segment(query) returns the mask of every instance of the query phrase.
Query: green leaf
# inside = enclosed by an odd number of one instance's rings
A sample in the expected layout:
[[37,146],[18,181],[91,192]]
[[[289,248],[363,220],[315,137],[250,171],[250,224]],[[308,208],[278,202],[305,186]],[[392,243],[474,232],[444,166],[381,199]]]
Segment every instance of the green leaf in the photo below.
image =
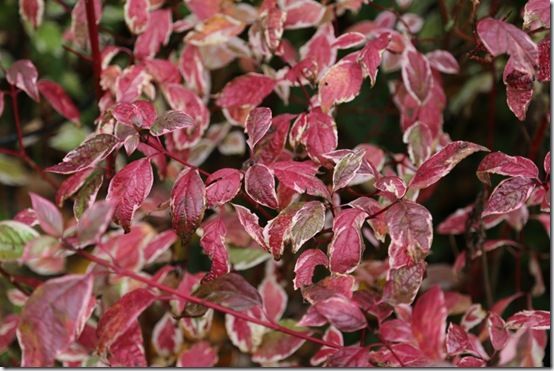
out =
[[272,256],[262,249],[258,248],[229,247],[229,255],[230,261],[234,269],[238,271],[246,270],[255,266],[269,259]]
[[0,155],[0,183],[7,185],[14,186],[18,186],[25,185],[28,181],[28,174],[26,170],[18,159],[10,157],[4,155]]
[[25,224],[15,221],[4,221],[0,223],[0,261],[10,261],[15,260],[22,256],[24,247],[26,243],[38,237],[39,235],[37,231]]

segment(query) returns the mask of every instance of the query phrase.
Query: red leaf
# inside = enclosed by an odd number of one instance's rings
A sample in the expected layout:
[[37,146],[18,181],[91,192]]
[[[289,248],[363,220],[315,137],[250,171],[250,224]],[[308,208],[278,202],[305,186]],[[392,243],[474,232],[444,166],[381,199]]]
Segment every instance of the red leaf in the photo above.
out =
[[536,71],[537,75],[537,79],[542,82],[551,80],[551,65],[550,52],[551,54],[550,38],[546,36],[543,40],[538,43],[539,57],[538,67]]
[[433,184],[446,175],[462,160],[473,153],[480,151],[488,151],[488,149],[479,145],[470,142],[460,141],[455,141],[446,146],[423,163],[418,169],[416,173],[410,182],[409,187],[412,188],[420,189],[428,187]]
[[329,193],[324,183],[314,175],[317,173],[318,166],[309,161],[300,162],[296,161],[280,161],[273,164],[272,166],[275,175],[280,182],[299,193],[307,193],[311,195],[329,198]]
[[19,0],[19,12],[23,20],[27,21],[32,25],[34,29],[37,29],[42,23],[44,11],[44,0]]
[[261,164],[255,164],[246,170],[245,179],[245,189],[247,194],[255,201],[263,205],[274,209],[278,209],[278,202],[275,190],[275,180],[273,174],[269,168]]
[[94,165],[106,158],[115,148],[119,141],[115,136],[107,134],[97,134],[88,138],[79,146],[75,149],[71,151],[66,155],[61,163],[44,169],[49,172],[64,174],[69,174],[78,172]]
[[318,87],[318,93],[322,111],[327,112],[336,104],[351,101],[359,94],[363,80],[362,69],[355,59],[347,56],[342,59],[336,64],[327,70],[320,80]]
[[319,161],[322,155],[336,149],[338,141],[336,125],[332,117],[328,114],[323,112],[320,107],[314,107],[305,117],[305,122],[307,126],[303,135],[302,141],[305,145],[309,156],[314,160]]
[[408,265],[389,270],[389,278],[385,286],[383,294],[383,299],[388,303],[392,305],[405,304],[411,304],[413,301],[421,285],[425,271],[425,263],[418,263],[420,264]]
[[499,350],[503,349],[510,336],[510,334],[506,327],[506,324],[502,318],[498,314],[491,312],[488,319],[487,323],[487,327],[489,334],[490,340],[492,345],[495,350]]
[[267,95],[269,95],[275,86],[276,82],[271,78],[267,76],[255,73],[247,73],[249,74],[239,76],[227,83],[219,95],[216,101],[217,105],[223,108],[248,105],[254,107],[259,105]]
[[114,215],[119,224],[127,231],[130,229],[132,219],[135,212],[142,204],[150,192],[153,184],[153,173],[149,158],[142,158],[128,164],[113,177],[108,188],[107,200],[113,200],[116,204]]
[[155,136],[159,136],[167,134],[173,132],[177,130],[189,128],[193,126],[193,121],[192,117],[187,114],[183,112],[170,110],[159,116],[154,122],[150,129],[150,133]]
[[530,103],[533,93],[534,72],[531,68],[525,65],[521,65],[514,57],[510,57],[505,67],[503,74],[503,80],[506,86],[507,102],[508,106],[510,109],[521,122],[526,118],[526,112]]
[[362,33],[356,32],[346,32],[336,38],[335,42],[333,43],[332,47],[340,49],[347,49],[357,47],[364,43],[366,41],[366,37]]
[[225,43],[231,39],[231,38],[240,34],[244,28],[244,24],[238,20],[221,13],[217,13],[196,26],[194,30],[188,33],[185,38],[186,42],[196,46],[211,46]]
[[[261,343],[265,328],[261,326],[245,320],[239,319],[231,315],[225,315],[225,325],[228,336],[232,343],[245,353],[252,353],[259,345]],[[251,317],[262,319],[263,316],[262,311],[259,307],[255,307],[246,312]]]
[[135,320],[125,333],[122,334],[110,347],[108,361],[110,367],[147,367],[146,355],[144,348],[144,342],[141,329],[139,322]]
[[477,175],[480,180],[485,183],[490,184],[489,173],[511,176],[520,176],[533,179],[538,177],[538,167],[530,160],[521,156],[510,156],[501,152],[493,152],[485,156],[479,165],[477,171]]
[[[310,360],[310,364],[313,366],[316,366],[324,362],[331,356],[337,352],[337,348],[332,348],[324,345],[320,349],[316,354],[314,354]],[[342,333],[332,326],[330,326],[325,332],[322,339],[327,342],[336,344],[341,347],[344,345]]]
[[239,170],[228,168],[224,168],[216,171],[209,176],[206,181],[207,186],[206,189],[206,194],[207,206],[212,207],[222,205],[232,200],[237,195],[240,190],[243,175]]
[[429,62],[425,56],[413,49],[406,49],[402,56],[402,78],[405,86],[409,94],[420,104],[425,104],[433,83],[432,74]]
[[483,212],[481,215],[486,216],[496,214],[506,214],[521,207],[529,197],[535,185],[535,180],[519,176],[506,179],[499,183],[490,196]]
[[130,31],[134,34],[139,34],[145,31],[147,27],[149,20],[150,16],[149,9],[150,5],[148,0],[126,0],[124,7],[124,18],[127,25]]
[[37,86],[39,91],[47,100],[54,109],[65,118],[78,124],[80,119],[80,115],[79,111],[71,99],[60,85],[54,82],[47,80],[39,80]]
[[172,317],[170,313],[165,313],[163,317],[157,322],[153,329],[152,338],[152,344],[158,355],[163,356],[167,356],[175,354],[179,349],[183,341],[182,334],[177,321]]
[[201,245],[205,254],[208,255],[212,263],[210,271],[204,278],[204,280],[208,281],[230,272],[229,255],[224,243],[227,231],[221,215],[202,224],[203,234],[200,240]]
[[93,280],[93,275],[67,275],[62,277],[49,280],[37,288],[26,302],[21,314],[17,332],[17,337],[22,350],[21,367],[52,367],[56,356],[65,350],[78,336],[90,312],[89,305],[92,292]]
[[100,201],[95,204],[84,212],[79,221],[77,228],[77,235],[79,242],[79,247],[83,247],[92,244],[97,244],[109,225],[110,222],[115,211],[116,204],[111,201]]
[[115,85],[116,102],[135,102],[140,96],[144,87],[148,83],[149,77],[143,65],[131,65],[123,70],[116,80]]
[[172,31],[172,20],[171,11],[168,9],[162,9],[151,12],[146,28],[143,33],[140,34],[135,42],[134,53],[137,59],[146,59],[154,57],[159,50],[161,46],[167,44]]
[[455,74],[459,73],[459,64],[449,51],[441,50],[436,50],[426,54],[426,57],[429,62],[431,67],[443,73],[451,74]]
[[396,199],[400,199],[405,195],[406,191],[406,186],[401,178],[394,176],[385,176],[379,178],[375,183],[375,188],[382,191],[384,193],[392,193]]
[[353,332],[367,327],[367,322],[364,315],[356,304],[352,300],[342,296],[334,296],[327,299],[320,301],[315,304],[315,309],[323,316],[334,326],[339,330],[345,332]]
[[[229,273],[212,280],[204,283],[194,292],[194,296],[223,306],[238,311],[244,311],[262,305],[262,300],[257,290],[241,276],[236,273]],[[188,303],[185,307],[183,314],[187,316],[196,317],[203,315],[208,309],[200,304]]]
[[125,125],[132,127],[136,126],[150,128],[156,117],[156,111],[151,102],[140,100],[133,103],[124,102],[118,103],[113,107],[111,112],[114,118],[119,122]]
[[316,201],[312,201],[304,204],[301,209],[297,211],[292,220],[292,227],[290,233],[290,237],[292,248],[292,252],[295,253],[301,248],[303,244],[309,240],[322,230],[325,222],[325,206],[320,202]]
[[295,277],[293,282],[295,290],[302,287],[311,285],[313,276],[316,266],[321,265],[327,268],[328,264],[328,258],[321,250],[317,249],[308,249],[301,254],[296,261],[294,270],[295,274]]
[[214,367],[218,361],[218,357],[217,352],[207,341],[200,341],[191,346],[190,348],[181,352],[178,357],[176,367]]
[[419,344],[419,348],[432,360],[440,360],[444,358],[444,348],[446,329],[446,322],[447,312],[443,292],[438,286],[434,286],[422,295],[417,301],[413,309],[412,318],[412,330],[415,337]]
[[533,31],[542,27],[550,28],[550,2],[547,0],[529,0],[525,5],[523,13],[523,17],[524,21],[523,27],[528,30]]
[[328,252],[330,264],[330,271],[340,273],[349,273],[356,269],[360,262],[363,249],[363,245],[361,233],[361,228],[364,221],[367,216],[365,212],[357,209],[345,209],[340,211],[333,221],[333,238],[329,247]]
[[526,327],[535,330],[550,330],[550,312],[541,310],[525,310],[517,313],[508,318],[507,324],[508,328],[517,329],[521,327]]
[[206,205],[206,193],[204,184],[197,169],[185,169],[180,174],[173,187],[171,194],[170,205],[173,228],[181,238],[187,240],[192,232],[199,226],[203,218]]
[[259,286],[258,290],[262,298],[264,311],[267,318],[271,321],[279,321],[284,313],[286,308],[288,298],[284,289],[279,285],[274,277],[266,277]]
[[37,102],[40,100],[39,93],[37,86],[38,73],[35,66],[30,60],[22,59],[13,63],[6,73],[6,78],[8,83],[22,90],[30,97]]
[[285,241],[289,239],[292,226],[293,217],[299,208],[299,204],[293,204],[282,211],[278,216],[268,222],[263,231],[264,240],[275,260],[279,260],[283,254]]
[[450,323],[446,337],[446,350],[449,355],[456,355],[462,353],[467,350],[470,346],[467,332],[464,328],[456,324]]
[[517,64],[522,63],[531,66],[537,65],[538,57],[538,53],[537,46],[527,34],[513,25],[500,20],[494,19],[489,17],[479,21],[477,25],[477,32],[481,40],[490,53],[495,57],[506,52],[513,58],[517,60]]
[[402,200],[389,208],[385,214],[391,239],[394,243],[409,250],[409,255],[415,258],[424,256],[429,252],[433,237],[432,216],[426,208],[416,203],[410,201]]
[[103,314],[98,323],[97,329],[98,343],[98,352],[102,354],[135,324],[137,319],[141,313],[153,303],[156,297],[149,289],[140,288],[132,291],[124,295]]
[[36,213],[37,218],[43,231],[53,236],[59,237],[62,235],[64,228],[62,215],[56,207],[56,206],[46,199],[33,193],[30,193],[33,209]]
[[269,129],[271,125],[272,114],[270,109],[265,107],[260,107],[252,110],[249,114],[246,121],[245,128],[246,134],[249,136],[247,141],[252,151],[256,144],[262,139]]
[[177,83],[181,83],[181,76],[178,67],[174,63],[169,60],[161,59],[154,59],[150,60],[146,60],[145,63],[148,73],[153,77],[155,81],[162,85]]
[[367,42],[363,49],[360,52],[358,56],[358,61],[362,69],[364,78],[365,77],[369,76],[372,87],[375,84],[378,68],[381,62],[383,53],[391,39],[391,34],[386,32],[381,34],[376,38]]

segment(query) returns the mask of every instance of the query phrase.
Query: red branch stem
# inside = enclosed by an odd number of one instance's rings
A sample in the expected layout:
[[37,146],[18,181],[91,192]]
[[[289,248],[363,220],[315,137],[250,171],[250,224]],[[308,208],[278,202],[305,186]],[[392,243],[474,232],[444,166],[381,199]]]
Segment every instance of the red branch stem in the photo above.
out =
[[310,336],[303,332],[296,331],[279,325],[275,323],[262,320],[249,316],[245,314],[212,302],[190,295],[184,293],[172,288],[159,283],[149,278],[140,275],[136,273],[123,268],[119,268],[107,260],[100,258],[85,251],[79,250],[77,254],[88,260],[111,270],[118,275],[125,276],[145,284],[151,288],[155,288],[184,300],[207,307],[220,312],[231,315],[237,318],[260,325],[273,330],[281,332],[294,337],[300,338],[313,343],[337,349],[341,349],[340,345],[329,342]]

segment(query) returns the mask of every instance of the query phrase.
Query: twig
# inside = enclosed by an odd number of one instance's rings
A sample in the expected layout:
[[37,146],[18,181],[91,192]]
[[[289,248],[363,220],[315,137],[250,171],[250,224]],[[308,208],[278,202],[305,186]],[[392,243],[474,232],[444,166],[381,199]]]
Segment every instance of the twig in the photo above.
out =
[[159,283],[149,278],[140,275],[127,269],[119,268],[108,261],[82,250],[77,250],[76,253],[86,259],[111,270],[117,274],[128,277],[136,281],[142,282],[152,288],[156,288],[167,293],[175,296],[187,301],[207,307],[223,313],[228,314],[240,319],[257,324],[288,335],[303,339],[310,342],[340,350],[340,345],[322,340],[311,336],[303,332],[296,331],[271,322],[266,321],[249,316],[243,313],[203,299],[190,295],[184,293],[172,288]]

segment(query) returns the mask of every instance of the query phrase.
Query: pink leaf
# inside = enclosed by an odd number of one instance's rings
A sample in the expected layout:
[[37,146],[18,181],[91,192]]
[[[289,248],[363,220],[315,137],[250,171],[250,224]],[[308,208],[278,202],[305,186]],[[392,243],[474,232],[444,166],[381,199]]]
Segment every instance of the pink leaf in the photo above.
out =
[[[319,364],[324,362],[331,356],[337,352],[337,348],[332,348],[324,345],[320,349],[316,354],[314,354],[310,360],[310,364],[313,366],[319,365]],[[327,342],[336,344],[339,346],[343,346],[343,338],[342,333],[332,326],[330,326],[325,332],[322,339]]]
[[391,305],[404,304],[411,304],[413,301],[421,285],[425,271],[425,263],[420,263],[412,265],[408,265],[389,270],[389,278],[385,286],[383,294],[384,300]]
[[375,183],[375,187],[383,192],[388,193],[392,193],[396,199],[400,199],[405,195],[406,191],[406,186],[401,178],[394,176],[385,176],[379,178]]
[[480,151],[489,151],[484,147],[470,142],[460,141],[456,141],[449,144],[427,160],[419,167],[416,173],[410,182],[409,187],[412,188],[420,189],[428,187],[433,184],[446,175],[462,160],[473,153]]
[[69,96],[68,96],[60,85],[54,82],[47,80],[40,80],[37,85],[39,91],[47,100],[54,109],[65,118],[75,123],[79,123],[80,118],[80,114],[77,108]]
[[550,2],[547,0],[529,0],[525,5],[523,13],[523,17],[524,21],[523,27],[528,30],[533,31],[542,27],[550,28]]
[[19,322],[19,315],[13,314],[9,314],[2,318],[0,325],[0,352],[6,351],[8,347],[13,341],[16,337],[16,333]]
[[124,7],[124,17],[125,21],[130,31],[134,34],[139,34],[145,31],[147,27],[149,20],[150,16],[149,9],[150,5],[148,0],[126,0]]
[[133,103],[124,102],[118,103],[112,108],[112,115],[118,122],[131,127],[135,126],[148,128],[152,126],[152,124],[156,118],[156,111],[151,102],[140,100]]
[[465,356],[456,361],[456,366],[462,368],[471,368],[486,367],[487,365],[486,361],[480,358],[479,358],[472,356]]
[[485,216],[497,214],[506,214],[521,207],[529,197],[534,187],[535,183],[533,179],[518,176],[506,179],[499,183],[490,196],[482,214],[483,218]]
[[363,243],[361,235],[361,228],[364,221],[367,216],[365,212],[357,209],[345,209],[340,211],[333,221],[333,238],[329,247],[328,252],[331,272],[348,273],[356,269],[361,259],[363,248]]
[[225,43],[235,36],[239,35],[244,30],[244,24],[238,20],[221,13],[216,13],[211,17],[198,24],[197,25],[194,30],[188,33],[185,38],[186,42],[196,46],[211,46]]
[[334,168],[333,175],[333,190],[334,192],[347,186],[356,176],[358,171],[361,167],[364,159],[365,153],[364,151],[355,151],[344,156],[337,162]]
[[328,258],[321,250],[317,249],[308,249],[301,254],[296,261],[294,270],[295,274],[295,277],[293,282],[295,290],[312,284],[312,280],[313,276],[316,266],[321,265],[327,268],[328,264]]
[[229,257],[228,252],[224,244],[227,230],[221,216],[219,216],[203,224],[202,228],[203,232],[200,242],[204,252],[208,255],[212,263],[210,271],[204,278],[204,280],[211,280],[227,273],[230,271]]
[[507,102],[508,106],[518,119],[521,121],[525,120],[527,110],[533,94],[533,89],[534,73],[528,66],[520,64],[514,57],[510,57],[505,67],[503,74],[503,80],[506,86]]
[[369,367],[369,358],[370,354],[368,348],[355,345],[350,346],[346,346],[341,348],[336,352],[330,356],[325,366],[332,367]]
[[334,296],[327,299],[320,301],[315,304],[315,309],[323,316],[334,326],[339,330],[345,332],[353,332],[367,327],[367,322],[364,315],[356,304],[350,299],[340,296]]
[[240,106],[249,105],[254,107],[259,105],[267,95],[269,95],[275,86],[276,82],[272,78],[256,73],[247,73],[249,74],[239,76],[227,83],[217,98],[216,103],[219,107],[226,108],[236,106]]
[[376,38],[367,42],[363,49],[360,52],[358,56],[358,61],[362,69],[364,78],[365,77],[369,76],[372,87],[375,84],[378,68],[381,63],[383,53],[391,39],[391,33],[383,33]]
[[143,33],[140,34],[135,42],[134,53],[137,59],[146,59],[154,57],[157,53],[162,45],[167,44],[172,31],[172,20],[171,11],[168,9],[162,9],[151,12],[146,28]]
[[262,298],[264,310],[267,318],[271,321],[279,321],[285,311],[288,297],[284,289],[279,285],[274,277],[266,277],[259,286],[259,291]]
[[339,49],[347,49],[357,47],[364,43],[366,41],[366,37],[362,33],[356,32],[346,32],[338,37],[335,41],[332,46]]
[[156,324],[153,329],[152,338],[152,344],[158,355],[163,356],[173,355],[178,351],[181,346],[183,340],[181,331],[176,320],[172,317],[170,313],[165,313],[161,319]]
[[550,312],[541,310],[525,310],[517,313],[508,318],[507,324],[508,328],[517,329],[521,327],[526,327],[535,330],[550,330]]
[[503,349],[510,336],[510,334],[506,327],[506,324],[502,318],[498,314],[491,312],[488,319],[487,324],[490,340],[492,345],[495,350],[499,350]]
[[328,112],[333,105],[353,100],[359,94],[363,79],[361,66],[354,59],[345,57],[326,71],[319,82],[318,89],[322,112]]
[[278,208],[277,196],[275,190],[275,180],[273,174],[269,168],[261,164],[255,164],[246,170],[245,179],[245,189],[247,194],[255,201],[263,205],[274,209]]
[[[232,343],[245,353],[252,353],[259,345],[261,343],[265,328],[261,326],[235,317],[231,315],[225,315],[225,325],[228,336]],[[262,319],[263,315],[262,310],[258,307],[254,307],[246,312],[250,317]]]
[[144,257],[146,264],[154,262],[157,258],[170,248],[176,240],[177,236],[175,232],[171,230],[167,230],[159,234],[148,243],[144,250]]
[[417,301],[413,309],[412,318],[412,330],[421,350],[431,359],[436,360],[444,359],[444,348],[446,329],[446,322],[447,312],[444,299],[444,295],[442,291],[438,286],[434,286],[422,295]]
[[402,78],[405,86],[409,94],[420,104],[425,103],[429,94],[433,82],[431,69],[427,58],[415,50],[413,49],[406,49],[402,56]]
[[294,1],[287,1],[284,7],[286,14],[285,29],[296,29],[309,27],[317,25],[323,16],[325,12],[326,7],[314,0],[298,0]]
[[258,216],[254,214],[246,208],[242,206],[233,204],[237,214],[239,221],[244,229],[253,240],[259,245],[263,247],[267,247],[266,246],[263,235],[263,230],[259,224]]
[[173,132],[177,130],[189,128],[193,126],[193,121],[192,117],[187,114],[183,112],[170,110],[159,116],[154,122],[150,129],[150,133],[155,136],[159,136],[167,134]]
[[477,175],[480,180],[485,183],[490,184],[489,173],[511,176],[520,176],[533,179],[538,177],[538,167],[530,160],[521,156],[510,156],[500,152],[493,152],[484,157],[477,170]]
[[147,365],[146,356],[144,348],[144,342],[140,325],[138,321],[134,320],[132,325],[110,346],[108,360],[110,367],[146,367]]
[[309,111],[305,118],[307,126],[304,134],[305,138],[304,140],[308,154],[313,160],[320,160],[321,156],[326,153],[336,149],[338,141],[336,124],[332,117],[327,113],[323,112],[319,106]]
[[316,201],[312,201],[304,204],[301,209],[297,211],[292,220],[292,227],[290,233],[290,237],[292,248],[292,252],[295,253],[301,248],[303,244],[309,240],[322,230],[325,222],[325,206],[320,202]]
[[536,66],[538,59],[538,53],[537,46],[527,34],[513,25],[500,20],[494,19],[489,17],[479,21],[477,25],[477,32],[481,40],[489,52],[495,57],[506,52],[513,58],[517,60],[517,64],[523,63],[532,66]]
[[54,204],[53,204],[48,200],[44,198],[33,193],[30,193],[33,208],[36,213],[37,218],[41,227],[43,231],[53,236],[59,237],[62,235],[64,227],[63,224],[63,219],[61,214]]
[[425,256],[429,252],[433,238],[432,217],[428,210],[424,207],[416,203],[410,201],[402,200],[389,208],[385,213],[391,239],[397,245],[407,248],[410,256],[416,257],[421,255]]
[[206,194],[207,206],[212,207],[225,204],[233,199],[237,195],[240,190],[243,175],[239,170],[228,168],[222,168],[211,174],[206,181],[207,186],[206,189]]
[[34,29],[37,29],[42,23],[44,11],[44,0],[19,0],[19,12],[23,20],[27,21],[32,25]]
[[110,222],[115,211],[116,203],[109,201],[100,201],[95,204],[84,212],[79,221],[77,228],[77,235],[79,242],[79,246],[83,247],[88,245],[97,243],[106,230]]
[[285,144],[290,124],[290,120],[295,116],[290,114],[282,114],[273,118],[272,123],[272,129],[275,129],[267,132],[262,140],[258,143],[252,156],[252,159],[256,161],[267,165],[274,162],[282,152]]
[[103,314],[99,320],[97,329],[98,343],[98,352],[102,354],[136,323],[136,321],[140,314],[153,303],[156,298],[154,294],[147,289],[140,288],[132,291],[124,295]]
[[443,73],[451,74],[455,74],[459,73],[459,64],[449,51],[441,50],[436,50],[425,55],[431,66],[431,67]]
[[162,85],[181,82],[181,76],[178,68],[172,61],[163,59],[153,59],[149,60],[146,60],[145,63],[148,73],[153,77],[155,81]]
[[150,192],[153,184],[153,173],[149,158],[142,158],[128,164],[113,177],[108,188],[107,200],[114,200],[116,204],[114,215],[119,224],[127,231],[130,229],[132,219],[135,212],[142,204]]
[[68,347],[77,338],[89,312],[89,301],[92,293],[93,275],[67,275],[62,277],[50,280],[38,287],[28,299],[22,311],[17,331],[17,337],[22,350],[21,367],[54,367],[54,358]]
[[245,130],[248,137],[247,141],[252,151],[255,145],[262,139],[269,129],[271,125],[272,114],[270,109],[265,107],[260,107],[252,110],[249,114],[246,121]]
[[214,367],[218,361],[218,357],[217,352],[207,341],[200,341],[191,346],[190,348],[181,352],[178,356],[176,367],[193,367],[197,368],[202,367]]
[[6,73],[6,78],[9,83],[22,90],[30,97],[37,102],[40,100],[39,93],[37,85],[38,73],[33,63],[30,60],[24,59],[23,60],[19,60],[13,63]]
[[117,78],[115,82],[115,93],[117,102],[135,102],[140,96],[144,87],[148,83],[149,77],[143,65],[131,65],[123,70]]
[[79,146],[75,149],[71,151],[66,155],[61,163],[47,168],[45,170],[50,172],[64,174],[69,174],[78,172],[94,165],[106,158],[115,148],[119,141],[115,136],[107,134],[97,134],[88,138]]
[[[264,364],[265,363],[270,363],[279,361],[287,358],[293,354],[304,344],[305,340],[300,338],[285,334],[278,331],[269,331],[264,336],[261,344],[252,355],[252,361]],[[307,336],[311,333],[297,326],[294,321],[289,319],[287,320],[282,320],[279,324],[288,328],[305,333]]]
[[285,241],[289,239],[293,218],[300,206],[296,204],[292,204],[281,212],[278,216],[269,221],[263,230],[264,240],[275,260],[279,260],[283,254]]
[[324,183],[314,175],[317,173],[318,166],[309,161],[300,162],[296,161],[280,161],[273,164],[272,166],[274,173],[278,180],[288,187],[293,189],[299,193],[307,193],[311,195],[329,198],[329,193]]
[[170,205],[173,228],[181,238],[187,240],[192,232],[199,226],[203,218],[206,205],[206,195],[205,186],[197,170],[195,169],[184,169],[181,173],[175,183],[171,192]]
[[446,337],[446,350],[449,355],[456,355],[462,353],[467,350],[470,346],[467,332],[464,328],[456,324],[450,323]]

